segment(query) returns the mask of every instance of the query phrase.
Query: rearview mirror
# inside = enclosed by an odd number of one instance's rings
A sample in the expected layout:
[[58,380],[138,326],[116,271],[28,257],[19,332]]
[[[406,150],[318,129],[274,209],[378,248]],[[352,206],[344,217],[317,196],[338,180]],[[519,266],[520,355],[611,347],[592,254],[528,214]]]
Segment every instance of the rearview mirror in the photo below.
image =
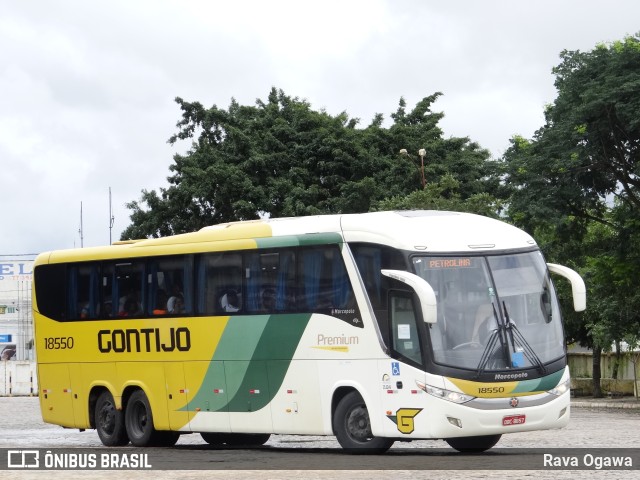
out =
[[586,310],[586,288],[582,277],[575,271],[567,267],[560,265],[548,263],[547,265],[550,272],[558,274],[566,278],[571,282],[574,307],[574,311],[582,311]]
[[420,302],[424,318],[423,319],[425,323],[436,323],[437,317],[437,304],[435,292],[428,282],[422,278],[412,273],[398,270],[388,270],[384,269],[380,272],[386,276],[404,283],[413,289],[417,296]]

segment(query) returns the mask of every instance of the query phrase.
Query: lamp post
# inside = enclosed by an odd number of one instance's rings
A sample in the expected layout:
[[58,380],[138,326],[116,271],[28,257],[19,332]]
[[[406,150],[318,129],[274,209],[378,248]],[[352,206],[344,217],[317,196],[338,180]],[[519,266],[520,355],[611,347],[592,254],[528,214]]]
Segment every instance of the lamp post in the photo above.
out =
[[425,175],[424,170],[424,158],[426,154],[426,150],[424,149],[420,149],[418,153],[421,159],[421,176],[422,188],[424,189],[426,185]]
[[[418,151],[418,155],[420,158],[420,167],[418,168],[420,173],[422,189],[425,189],[426,183],[426,181],[424,169],[424,158],[426,155],[426,150],[423,148]],[[399,153],[404,156],[408,156],[408,153],[406,149],[401,149]]]

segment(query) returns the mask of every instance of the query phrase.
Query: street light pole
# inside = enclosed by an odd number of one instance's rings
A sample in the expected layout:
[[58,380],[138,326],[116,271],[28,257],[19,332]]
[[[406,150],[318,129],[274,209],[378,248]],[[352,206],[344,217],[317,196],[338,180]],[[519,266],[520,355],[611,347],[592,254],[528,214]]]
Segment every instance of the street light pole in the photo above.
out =
[[425,189],[426,183],[425,175],[424,170],[424,157],[426,154],[426,150],[424,149],[420,149],[418,153],[421,159],[421,174],[422,188]]
[[[422,189],[425,189],[426,185],[425,171],[424,168],[424,158],[426,155],[426,151],[425,149],[421,149],[417,152],[420,158],[420,165],[419,170],[420,172]],[[401,149],[399,153],[404,156],[408,156],[408,153],[406,149]]]

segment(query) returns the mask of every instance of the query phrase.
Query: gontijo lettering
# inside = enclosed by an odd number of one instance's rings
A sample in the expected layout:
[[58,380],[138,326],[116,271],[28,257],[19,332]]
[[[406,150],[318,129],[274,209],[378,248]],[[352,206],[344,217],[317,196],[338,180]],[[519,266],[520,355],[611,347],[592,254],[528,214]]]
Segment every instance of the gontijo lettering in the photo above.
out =
[[118,353],[129,352],[170,352],[175,350],[180,351],[189,351],[191,347],[190,332],[188,328],[184,327],[178,328],[170,328],[168,333],[161,333],[160,328],[125,329],[105,330],[98,331],[98,348],[100,352],[105,353],[113,352]]

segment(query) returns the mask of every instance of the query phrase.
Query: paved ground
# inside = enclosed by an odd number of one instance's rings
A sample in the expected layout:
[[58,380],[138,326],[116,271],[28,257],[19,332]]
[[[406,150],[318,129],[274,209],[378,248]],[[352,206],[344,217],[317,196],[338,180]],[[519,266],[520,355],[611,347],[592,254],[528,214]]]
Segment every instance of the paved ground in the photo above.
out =
[[584,397],[574,397],[571,402],[572,407],[585,408],[604,408],[613,409],[617,408],[628,409],[640,409],[640,399],[633,397],[612,397],[614,398],[606,397],[602,398]]
[[[582,397],[572,399],[572,420],[568,427],[559,431],[545,431],[505,435],[497,447],[503,448],[559,448],[574,447],[597,448],[624,448],[640,446],[640,401],[631,397],[597,399]],[[207,478],[242,479],[250,478],[261,479],[322,479],[337,478],[355,480],[422,478],[470,479],[474,478],[495,479],[502,478],[536,480],[594,477],[601,478],[638,478],[638,471],[588,471],[460,470],[450,471],[428,470],[359,470],[354,459],[354,470],[329,470],[336,467],[329,462],[324,470],[303,470],[195,471],[135,472],[135,478],[143,479],[172,478],[184,479]],[[43,423],[40,416],[38,399],[33,397],[0,397],[0,448],[50,448],[59,446],[96,448],[101,446],[95,431],[81,432]],[[314,459],[325,456],[324,450],[337,450],[337,443],[333,437],[307,437],[276,435],[268,443],[273,450],[298,448],[314,450]],[[56,472],[58,479],[128,478],[127,472],[117,471],[69,472]],[[197,435],[184,435],[177,444],[183,448],[165,450],[167,455],[197,454],[203,440]],[[31,478],[49,480],[52,472],[25,472],[3,471],[0,476],[3,480]],[[423,448],[428,459],[430,449],[447,448],[443,441],[426,441],[398,445],[394,448]],[[251,460],[262,452],[238,451],[232,452],[248,464],[255,465]],[[219,457],[223,452],[208,452]]]

